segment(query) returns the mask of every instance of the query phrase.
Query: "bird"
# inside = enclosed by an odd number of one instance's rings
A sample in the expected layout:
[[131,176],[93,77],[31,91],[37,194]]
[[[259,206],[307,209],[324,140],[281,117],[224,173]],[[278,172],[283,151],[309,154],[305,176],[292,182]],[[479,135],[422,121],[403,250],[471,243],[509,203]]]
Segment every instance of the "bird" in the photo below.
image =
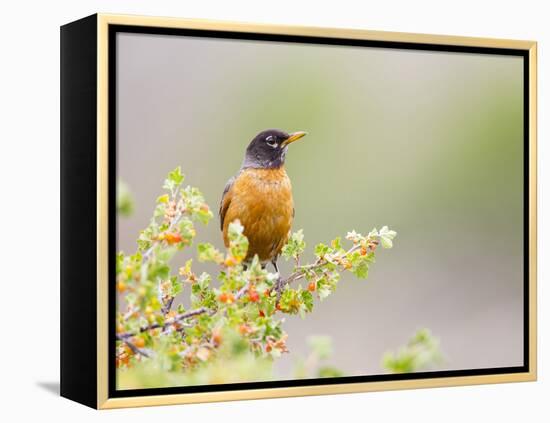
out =
[[257,134],[247,146],[242,164],[236,175],[229,179],[223,191],[219,209],[220,226],[225,246],[229,248],[228,228],[230,223],[239,220],[244,227],[243,233],[247,238],[250,245],[243,263],[248,263],[257,255],[263,268],[270,262],[278,274],[277,259],[289,238],[295,213],[291,182],[285,170],[285,159],[289,145],[303,138],[307,133],[303,131],[288,133],[278,129],[267,129]]

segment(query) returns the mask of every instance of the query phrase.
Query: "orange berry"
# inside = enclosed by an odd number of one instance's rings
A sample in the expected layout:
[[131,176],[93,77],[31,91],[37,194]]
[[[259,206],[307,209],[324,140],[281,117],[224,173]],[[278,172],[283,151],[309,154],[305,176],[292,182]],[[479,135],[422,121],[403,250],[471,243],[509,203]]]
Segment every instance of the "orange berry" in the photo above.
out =
[[139,337],[134,337],[132,340],[133,344],[138,348],[142,348],[145,347],[145,341],[143,338]]
[[129,361],[129,357],[130,358],[128,354],[122,353],[124,354],[120,354],[117,358],[117,365],[119,366],[124,365],[128,365]]
[[172,245],[178,243],[182,241],[182,238],[180,234],[179,233],[175,233],[167,232],[169,233],[165,233],[164,238],[168,244]]
[[263,310],[259,310],[259,316],[261,317],[265,317],[265,314]]
[[241,324],[239,327],[239,333],[244,336],[244,335],[248,335],[252,331],[250,327],[246,324]]
[[316,286],[315,281],[314,283],[313,281],[308,284],[308,291],[313,292],[316,290]]
[[212,341],[216,347],[217,346],[220,345],[222,341],[222,337],[221,330],[219,329],[214,329],[212,333]]
[[121,293],[125,291],[127,287],[125,283],[122,281],[118,281],[117,286],[117,290],[120,294]]
[[218,298],[220,302],[228,304],[232,304],[235,300],[234,295],[231,293],[221,293]]

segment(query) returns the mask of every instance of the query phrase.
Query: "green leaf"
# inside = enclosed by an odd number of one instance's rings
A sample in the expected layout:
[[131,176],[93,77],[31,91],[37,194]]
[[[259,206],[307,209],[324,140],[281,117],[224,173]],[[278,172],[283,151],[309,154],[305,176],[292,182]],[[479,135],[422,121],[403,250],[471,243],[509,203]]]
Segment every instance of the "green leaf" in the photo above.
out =
[[323,366],[319,368],[318,373],[318,377],[323,378],[341,377],[345,374],[339,369],[335,367],[331,366]]
[[304,290],[305,291],[301,291],[301,298],[307,312],[311,312],[313,308],[314,303],[313,300],[313,296],[311,292]]
[[212,262],[219,263],[223,262],[223,254],[218,250],[210,243],[201,243],[197,245],[198,259],[201,262]]
[[332,341],[331,337],[327,336],[310,336],[307,341],[307,342],[310,347],[320,360],[324,360],[330,358],[333,353]]
[[228,229],[228,236],[230,243],[229,248],[232,256],[236,259],[240,261],[244,260],[246,256],[248,249],[249,244],[247,238],[243,233],[244,229],[239,220],[235,220],[229,224]]
[[119,179],[117,182],[117,190],[116,192],[117,196],[116,205],[118,214],[123,217],[128,217],[132,215],[134,211],[134,199],[126,183]]
[[167,194],[165,194],[158,197],[157,198],[156,202],[159,203],[167,203],[169,200],[169,195]]
[[169,179],[167,179],[164,181],[163,188],[170,191],[171,192],[173,192],[175,188],[175,185],[173,181]]
[[291,258],[296,259],[302,254],[305,249],[306,245],[304,238],[303,230],[301,229],[292,234],[287,242],[287,244],[283,247],[282,252],[282,256],[287,260]]
[[171,280],[171,296],[176,296],[180,293],[181,293],[183,289],[183,285],[181,281],[179,281],[177,277],[172,277]]
[[173,247],[159,248],[157,246],[156,256],[158,261],[166,262],[170,261],[173,258],[177,251],[177,248]]
[[179,186],[184,180],[184,176],[181,172],[181,168],[178,166],[177,168],[172,171],[168,174],[168,179],[172,181],[176,186]]
[[317,292],[320,300],[323,300],[331,294],[335,290],[341,274],[337,271],[325,271],[321,277],[317,281]]
[[159,202],[155,208],[153,214],[154,218],[163,217],[165,214],[166,208],[166,204],[162,203],[164,202]]
[[331,251],[330,247],[322,243],[320,243],[316,245],[314,251],[315,256],[320,257],[322,257],[329,253]]
[[380,230],[378,234],[380,238],[381,245],[385,248],[392,248],[393,244],[392,240],[394,239],[397,234],[395,231],[391,230],[386,226],[385,226],[380,229]]
[[366,256],[360,256],[359,258],[354,264],[352,268],[352,272],[357,278],[362,279],[366,279],[368,278],[369,266],[368,260]]
[[323,300],[329,296],[332,292],[332,290],[327,286],[322,286],[318,288],[318,293],[320,300]]
[[359,233],[358,234],[355,230],[351,230],[353,231],[348,232],[345,238],[355,243],[359,243],[364,237]]
[[420,329],[414,336],[410,338],[407,344],[395,352],[387,352],[383,357],[382,362],[382,366],[393,373],[409,373],[433,368],[436,365],[444,360],[439,348],[439,341],[431,335],[428,329]]
[[209,223],[210,220],[213,216],[212,212],[209,209],[205,208],[199,208],[199,209],[195,214],[196,219],[201,223],[205,225]]
[[210,285],[211,280],[211,276],[207,273],[206,272],[202,272],[200,276],[198,278],[195,284],[202,290],[207,289]]

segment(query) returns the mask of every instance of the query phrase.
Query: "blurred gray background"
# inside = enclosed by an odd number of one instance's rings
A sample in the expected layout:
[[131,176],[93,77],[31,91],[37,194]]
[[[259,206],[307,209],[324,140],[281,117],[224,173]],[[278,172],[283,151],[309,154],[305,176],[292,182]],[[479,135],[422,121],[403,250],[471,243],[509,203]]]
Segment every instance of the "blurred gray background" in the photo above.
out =
[[[522,306],[523,302],[522,203],[523,141],[522,60],[518,57],[371,48],[338,47],[132,34],[117,35],[117,105],[118,177],[127,183],[137,203],[134,216],[118,219],[118,249],[133,253],[138,232],[147,226],[166,173],[180,164],[190,184],[199,187],[215,212],[225,183],[239,169],[246,146],[256,133],[267,128],[309,131],[308,137],[290,147],[286,167],[292,180],[296,207],[295,229],[304,228],[310,257],[313,246],[354,229],[363,232],[386,225],[398,232],[393,250],[381,250],[366,282],[349,277],[342,278],[336,293],[320,304],[305,319],[289,318],[286,325],[291,352],[277,362],[277,377],[291,377],[294,361],[308,352],[306,338],[310,335],[330,335],[334,342],[334,355],[330,362],[349,375],[382,373],[381,356],[405,343],[417,328],[428,327],[439,339],[446,358],[440,369],[463,369],[523,365]],[[217,217],[206,229],[200,228],[198,239],[223,247]],[[195,254],[191,249],[178,257],[178,263]],[[290,272],[290,265],[283,266],[283,274]]]

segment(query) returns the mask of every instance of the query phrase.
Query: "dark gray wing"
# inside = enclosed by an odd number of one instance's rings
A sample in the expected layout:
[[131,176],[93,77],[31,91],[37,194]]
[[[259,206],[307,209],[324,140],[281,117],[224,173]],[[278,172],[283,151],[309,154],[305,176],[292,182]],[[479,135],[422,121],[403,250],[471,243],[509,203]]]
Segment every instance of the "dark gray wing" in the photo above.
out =
[[221,199],[219,208],[220,228],[223,232],[223,228],[225,216],[231,202],[232,195],[231,190],[236,178],[235,176],[230,178],[226,184]]

